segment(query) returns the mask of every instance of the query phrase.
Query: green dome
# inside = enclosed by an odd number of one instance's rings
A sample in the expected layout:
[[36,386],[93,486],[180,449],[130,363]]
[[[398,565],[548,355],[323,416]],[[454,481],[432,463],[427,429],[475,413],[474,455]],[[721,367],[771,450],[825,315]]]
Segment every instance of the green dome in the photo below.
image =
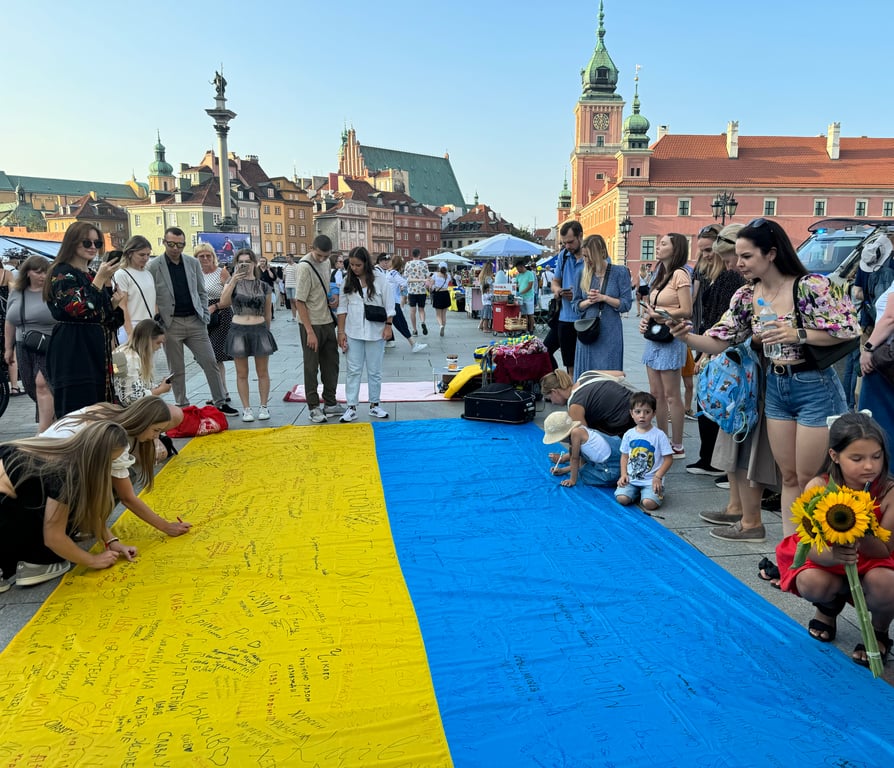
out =
[[149,176],[173,176],[173,167],[165,159],[165,148],[160,139],[160,135],[158,135],[158,139],[154,148],[155,152],[155,160],[149,166]]
[[628,134],[643,135],[647,134],[650,127],[650,122],[644,116],[635,113],[629,116],[623,123],[623,131]]
[[586,68],[581,70],[583,95],[604,96],[608,94],[615,94],[618,78],[618,70],[611,58],[604,44],[605,29],[603,23],[604,16],[602,2],[600,0],[599,25],[597,32],[598,41],[592,57]]
[[644,116],[640,114],[640,102],[638,94],[638,75],[635,80],[635,93],[633,103],[633,113],[624,120],[623,127],[623,144],[626,149],[644,149],[648,147],[649,139],[647,133],[650,127],[650,123]]

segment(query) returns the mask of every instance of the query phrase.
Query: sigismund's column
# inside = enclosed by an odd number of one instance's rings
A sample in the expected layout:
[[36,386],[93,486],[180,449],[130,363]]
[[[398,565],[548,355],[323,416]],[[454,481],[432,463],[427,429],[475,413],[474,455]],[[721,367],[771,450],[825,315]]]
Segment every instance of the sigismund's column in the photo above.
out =
[[215,105],[214,109],[205,109],[206,113],[213,119],[218,141],[219,173],[222,223],[225,226],[233,222],[231,204],[227,136],[229,129],[229,121],[235,118],[237,114],[226,108],[225,88],[227,83],[220,71],[216,71],[212,84],[216,87]]

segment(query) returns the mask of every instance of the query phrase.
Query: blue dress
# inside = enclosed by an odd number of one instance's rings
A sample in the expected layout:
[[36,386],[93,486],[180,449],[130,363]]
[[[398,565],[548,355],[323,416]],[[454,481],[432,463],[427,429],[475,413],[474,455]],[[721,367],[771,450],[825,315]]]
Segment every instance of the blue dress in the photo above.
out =
[[[578,339],[575,354],[575,381],[587,370],[623,370],[624,345],[622,324],[620,314],[628,312],[632,304],[630,272],[626,267],[612,264],[609,271],[605,294],[621,301],[617,309],[607,303],[603,304],[600,319],[600,334],[597,340],[591,344],[584,344]],[[586,298],[579,283],[575,285],[572,306],[578,308],[580,302]],[[578,317],[582,319],[597,316],[599,312],[599,305],[588,306]],[[591,288],[602,289],[602,279],[594,276],[591,281]]]

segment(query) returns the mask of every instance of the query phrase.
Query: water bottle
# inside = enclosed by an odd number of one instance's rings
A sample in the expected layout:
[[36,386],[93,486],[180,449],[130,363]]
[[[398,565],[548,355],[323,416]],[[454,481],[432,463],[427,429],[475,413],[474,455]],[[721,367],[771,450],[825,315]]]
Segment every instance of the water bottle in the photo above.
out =
[[[758,298],[757,303],[760,308],[760,312],[758,316],[760,327],[762,333],[766,323],[771,323],[777,320],[777,316],[770,304],[766,302],[763,298]],[[769,344],[764,343],[763,347],[765,356],[769,359],[778,359],[781,355],[781,345],[777,343]]]

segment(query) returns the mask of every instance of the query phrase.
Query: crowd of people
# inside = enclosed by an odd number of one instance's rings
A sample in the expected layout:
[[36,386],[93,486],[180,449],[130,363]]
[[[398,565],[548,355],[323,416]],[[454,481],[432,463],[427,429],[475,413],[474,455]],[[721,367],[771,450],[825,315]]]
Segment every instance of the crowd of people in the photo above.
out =
[[[876,370],[873,352],[894,337],[893,281],[857,277],[863,313],[824,276],[808,274],[781,225],[762,217],[746,225],[705,226],[695,235],[696,264],[690,268],[689,236],[666,232],[656,243],[654,270],[641,269],[636,277],[611,259],[602,236],[585,236],[578,221],[566,221],[560,229],[562,247],[546,280],[557,310],[544,343],[563,363],[540,381],[542,395],[563,409],[546,418],[544,443],[567,446],[547,456],[562,485],[610,485],[618,502],[653,513],[663,505],[666,476],[674,460],[685,458],[683,432],[686,417],[698,419],[698,457],[686,470],[727,482],[730,496],[724,509],[701,511],[711,536],[724,541],[763,542],[768,535],[761,513],[766,493],[779,492],[784,538],[777,551],[779,566],[763,560],[760,574],[817,606],[809,632],[821,642],[835,638],[835,618],[849,597],[840,568],[858,561],[884,655],[889,652],[888,627],[894,614],[894,544],[874,540],[813,554],[797,573],[787,572],[795,530],[787,512],[804,490],[829,479],[871,489],[880,525],[894,525],[886,448],[894,423],[890,373]],[[269,357],[279,349],[270,329],[278,295],[299,329],[305,393],[311,423],[356,421],[365,374],[370,418],[389,418],[381,403],[382,364],[396,327],[414,353],[426,348],[428,298],[441,336],[445,336],[453,279],[445,262],[430,268],[416,249],[406,265],[392,255],[355,247],[343,258],[333,259],[331,240],[319,234],[309,253],[278,270],[245,247],[224,267],[211,246],[200,242],[190,256],[182,229],[166,229],[163,254],[151,259],[152,244],[138,235],[108,254],[101,233],[86,222],[68,228],[55,261],[29,256],[12,279],[4,272],[4,359],[17,366],[26,392],[36,404],[39,437],[0,445],[0,525],[4,525],[1,592],[13,576],[24,586],[60,575],[74,562],[101,568],[137,553],[111,536],[106,523],[117,498],[150,525],[174,537],[189,531],[189,523],[162,517],[137,497],[133,481],[151,488],[155,463],[171,455],[164,432],[180,423],[188,403],[183,347],[189,348],[206,377],[212,404],[229,416],[239,416],[226,389],[225,363],[233,361],[242,421],[269,420]],[[691,396],[699,369],[732,345],[749,344],[761,362],[755,425],[744,435],[728,433],[698,409]],[[621,318],[635,304],[644,341],[641,359],[650,391],[636,391],[628,384]],[[524,261],[514,264],[521,315],[534,316],[533,299],[543,284]],[[477,277],[482,297],[481,330],[490,329],[489,296],[500,279],[487,264]],[[849,351],[846,387],[826,354],[832,348]],[[100,556],[85,554],[72,540],[89,534],[107,544]],[[346,364],[346,405],[340,405],[335,394],[342,354]],[[111,466],[110,478],[89,473],[85,456]],[[249,358],[254,358],[258,402],[255,410],[249,381]],[[168,370],[157,374],[157,355],[163,347]],[[862,349],[849,352],[862,333]],[[871,263],[868,273],[887,274]]]
[[[874,370],[873,352],[894,339],[894,308],[887,300],[894,287],[894,276],[884,285],[858,277],[872,312],[864,311],[862,328],[850,295],[835,288],[826,276],[808,274],[783,228],[776,222],[762,217],[743,225],[706,226],[694,238],[699,257],[694,268],[689,267],[688,236],[668,232],[657,241],[654,270],[641,269],[637,279],[610,289],[613,264],[606,275],[603,245],[594,236],[584,239],[579,222],[565,222],[553,291],[562,308],[546,342],[561,353],[566,371],[557,370],[540,381],[544,396],[568,409],[548,416],[543,442],[567,441],[570,451],[547,455],[564,486],[581,482],[614,487],[615,498],[624,505],[636,502],[649,514],[664,501],[664,478],[674,459],[685,457],[682,441],[684,418],[691,417],[684,392],[684,380],[732,345],[749,344],[761,363],[755,424],[746,435],[726,433],[704,414],[698,415],[699,459],[686,467],[691,474],[723,477],[729,488],[729,502],[723,510],[704,510],[700,517],[719,526],[708,533],[724,541],[764,542],[767,535],[761,516],[766,491],[780,491],[784,538],[777,548],[778,565],[765,558],[760,565],[760,577],[815,604],[816,614],[809,627],[811,636],[826,643],[835,638],[835,619],[851,596],[843,565],[857,562],[883,659],[892,647],[887,631],[894,614],[894,537],[886,543],[870,533],[855,544],[811,551],[804,566],[789,572],[798,538],[789,511],[804,491],[830,481],[870,491],[878,524],[889,530],[894,523],[894,481],[888,476],[888,443],[894,427],[891,373]],[[601,324],[607,308],[621,313],[635,299],[645,348],[640,363],[645,366],[650,392],[631,392],[624,378],[623,347],[619,357],[593,356],[579,338],[587,329],[588,306],[602,300]],[[843,387],[833,362],[846,356],[859,361],[860,395]],[[862,644],[853,651],[854,662],[868,663]],[[864,348],[850,356],[862,332]]]

